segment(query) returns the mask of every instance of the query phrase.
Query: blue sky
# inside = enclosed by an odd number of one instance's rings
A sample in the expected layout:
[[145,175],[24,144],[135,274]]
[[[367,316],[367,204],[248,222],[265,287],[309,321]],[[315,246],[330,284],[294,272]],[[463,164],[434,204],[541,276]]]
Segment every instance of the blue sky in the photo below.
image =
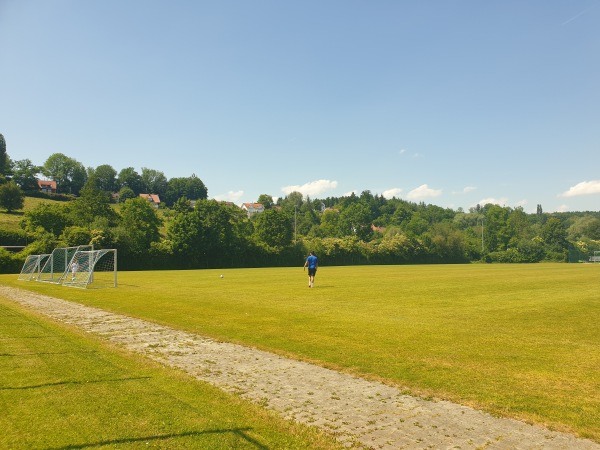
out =
[[497,203],[534,212],[539,203],[545,212],[600,210],[600,0],[407,1],[325,0],[282,1],[268,0],[0,0],[0,128],[13,161],[28,158],[41,166],[52,153],[62,152],[90,168],[109,163],[118,171],[126,167],[157,169],[168,178],[196,175],[207,185],[209,197],[238,203],[255,201],[261,193],[279,197],[296,190],[315,199],[364,191],[464,210],[480,203]]

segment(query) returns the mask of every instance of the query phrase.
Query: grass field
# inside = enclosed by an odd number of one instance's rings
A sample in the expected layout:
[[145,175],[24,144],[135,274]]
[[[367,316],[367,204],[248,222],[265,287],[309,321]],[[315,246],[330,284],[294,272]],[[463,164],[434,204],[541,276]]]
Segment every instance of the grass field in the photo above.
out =
[[306,273],[300,268],[143,272],[120,272],[118,288],[86,291],[39,283],[18,282],[15,275],[0,275],[0,282],[142,318],[227,341],[241,343],[401,386],[409,393],[451,400],[502,416],[513,417],[600,441],[600,265],[533,264],[529,265],[383,266],[345,267],[320,267],[314,289],[307,289]]
[[265,449],[269,448],[312,449],[342,449],[333,439],[310,428],[284,421],[259,407],[222,392],[204,383],[200,383],[176,371],[164,368],[143,358],[127,354],[23,310],[10,302],[0,299],[0,434],[0,448],[13,450],[24,449],[142,448],[185,449],[195,448],[218,449]]

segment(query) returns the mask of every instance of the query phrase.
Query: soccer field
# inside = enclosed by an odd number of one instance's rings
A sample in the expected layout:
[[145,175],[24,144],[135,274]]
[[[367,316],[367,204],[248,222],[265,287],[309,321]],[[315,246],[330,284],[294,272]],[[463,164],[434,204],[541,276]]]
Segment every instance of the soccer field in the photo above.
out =
[[308,289],[306,272],[299,268],[140,272],[120,272],[118,289],[78,290],[48,284],[16,281],[16,275],[0,275],[0,282],[169,325],[222,340],[249,345],[370,378],[387,380],[417,395],[447,399],[500,415],[527,420],[600,441],[600,265],[535,264],[517,265],[396,266],[320,267],[314,289]]

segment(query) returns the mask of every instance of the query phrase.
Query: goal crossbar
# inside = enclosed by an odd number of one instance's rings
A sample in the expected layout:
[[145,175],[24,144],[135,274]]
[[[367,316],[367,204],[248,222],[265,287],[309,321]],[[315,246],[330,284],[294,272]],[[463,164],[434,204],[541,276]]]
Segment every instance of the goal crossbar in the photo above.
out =
[[64,286],[82,288],[94,288],[117,287],[117,249],[102,249],[100,250],[93,250],[77,251],[72,257],[68,268],[61,277],[60,281]]

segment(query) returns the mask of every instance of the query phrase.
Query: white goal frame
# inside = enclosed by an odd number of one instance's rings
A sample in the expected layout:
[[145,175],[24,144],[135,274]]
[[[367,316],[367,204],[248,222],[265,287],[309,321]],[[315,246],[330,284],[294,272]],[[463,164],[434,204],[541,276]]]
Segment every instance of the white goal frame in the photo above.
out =
[[89,288],[96,288],[117,287],[117,249],[102,249],[100,250],[80,250],[75,253],[71,259],[69,266],[62,276],[60,281],[64,286],[80,288],[84,289]]
[[592,262],[600,262],[600,251],[594,251],[594,255],[589,257],[589,261]]
[[55,248],[52,253],[41,268],[36,279],[38,281],[60,284],[64,274],[69,268],[73,257],[76,252],[82,250],[93,250],[93,245],[80,245],[82,246],[70,247],[63,247]]
[[19,275],[18,280],[23,281],[27,281],[36,280],[39,276],[41,269],[44,265],[46,261],[51,255],[49,254],[42,254],[40,255],[28,255],[25,261],[21,271]]

